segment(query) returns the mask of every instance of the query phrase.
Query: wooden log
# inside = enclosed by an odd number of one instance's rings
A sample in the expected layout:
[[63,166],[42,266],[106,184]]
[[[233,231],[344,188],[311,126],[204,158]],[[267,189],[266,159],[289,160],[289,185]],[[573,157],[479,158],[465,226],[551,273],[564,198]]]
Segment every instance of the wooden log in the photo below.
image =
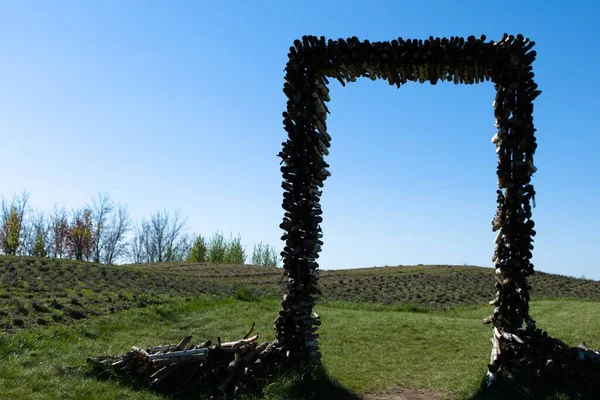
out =
[[488,370],[487,374],[488,378],[487,386],[488,388],[493,385],[496,380],[497,366],[497,361],[500,354],[500,344],[499,339],[494,332],[494,334],[491,340],[492,344],[492,351],[490,359],[490,363],[488,366]]
[[269,343],[267,347],[262,351],[258,354],[258,358],[261,359],[263,359],[274,352],[275,346],[273,343]]
[[155,346],[151,347],[146,350],[147,352],[152,354],[161,352],[165,352],[169,350],[174,348],[177,345],[175,344],[169,344],[167,345],[163,345]]
[[173,362],[191,358],[200,359],[206,359],[209,353],[209,349],[205,348],[199,349],[187,350],[168,352],[170,353],[165,353],[149,355],[148,358],[154,363],[159,364],[169,362]]
[[403,84],[407,83],[408,79],[408,76],[403,64],[398,66],[398,71],[401,83]]
[[325,156],[329,155],[329,151],[325,145],[321,142],[320,141],[318,146],[315,146],[316,151]]
[[176,345],[174,350],[184,350],[184,348],[188,345],[192,338],[192,336],[186,336]]
[[234,360],[229,364],[228,369],[231,370],[244,366],[257,357],[260,353],[266,349],[269,344],[268,342],[265,342],[248,351],[238,358]]
[[233,383],[236,378],[238,373],[237,369],[234,369],[223,382],[220,386],[219,384],[218,390],[222,392],[225,392],[229,386]]
[[156,385],[166,378],[167,376],[177,369],[178,365],[167,365],[169,366],[164,366],[155,372],[151,375],[150,374],[149,380],[151,381],[151,385]]
[[221,343],[218,347],[225,348],[234,348],[242,345],[251,343],[256,342],[259,336],[259,334],[257,334],[253,336],[248,338],[239,340],[237,341]]
[[206,341],[198,345],[194,346],[195,349],[207,348],[212,345],[211,339]]
[[131,351],[140,355],[143,357],[148,358],[150,357],[150,354],[145,350],[135,346],[131,346]]

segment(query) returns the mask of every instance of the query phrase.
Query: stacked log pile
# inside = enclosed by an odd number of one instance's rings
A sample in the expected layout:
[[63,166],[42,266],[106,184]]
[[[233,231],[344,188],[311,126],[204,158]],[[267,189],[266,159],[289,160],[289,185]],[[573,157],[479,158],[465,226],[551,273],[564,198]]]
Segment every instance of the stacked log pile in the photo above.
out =
[[87,360],[97,376],[107,378],[112,376],[135,387],[142,387],[180,399],[197,398],[199,394],[204,394],[211,398],[231,398],[245,389],[258,387],[261,382],[270,380],[275,372],[285,364],[285,355],[275,343],[266,342],[259,344],[257,335],[250,337],[246,337],[238,341],[221,343],[220,338],[215,345],[209,341],[196,345],[190,344],[192,337],[188,335],[177,344],[155,346],[145,349],[134,347],[127,353],[116,356],[103,356]]

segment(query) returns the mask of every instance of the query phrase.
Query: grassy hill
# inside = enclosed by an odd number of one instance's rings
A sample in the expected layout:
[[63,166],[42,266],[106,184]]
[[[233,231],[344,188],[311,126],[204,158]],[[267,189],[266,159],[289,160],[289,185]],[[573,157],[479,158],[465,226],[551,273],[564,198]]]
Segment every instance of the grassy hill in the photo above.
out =
[[[109,266],[66,260],[0,256],[0,330],[14,330],[31,329],[41,325],[60,324],[127,309],[144,307],[151,304],[163,304],[180,299],[188,299],[204,294],[216,295],[220,297],[233,295],[241,288],[249,288],[252,292],[269,297],[277,298],[286,290],[281,269],[242,265],[224,265],[173,263],[143,265]],[[487,303],[492,297],[494,281],[492,269],[470,266],[398,266],[321,272],[322,301],[346,301],[401,305],[423,310],[441,310],[463,305]],[[533,298],[541,299],[562,298],[600,300],[600,282],[538,272],[532,278]]]
[[[109,266],[63,260],[10,257],[0,258],[0,397],[14,400],[82,398],[99,400],[119,398],[138,399],[159,399],[163,397],[143,391],[135,391],[114,381],[101,381],[86,374],[85,361],[87,357],[125,352],[133,345],[143,347],[174,342],[191,333],[198,342],[219,336],[226,341],[244,334],[253,321],[264,340],[273,340],[273,319],[279,308],[279,295],[284,288],[281,269],[234,265],[168,264]],[[492,310],[487,304],[493,292],[493,273],[491,269],[467,266],[399,266],[322,272],[323,301],[315,309],[323,317],[323,325],[319,330],[325,366],[331,375],[345,387],[365,395],[365,399],[489,399],[478,391],[489,357],[490,328],[479,321]],[[534,294],[531,313],[541,327],[573,346],[584,340],[592,347],[600,347],[600,282],[540,273],[533,276]],[[267,387],[269,399],[292,399],[281,385]]]
[[73,321],[132,308],[140,308],[152,304],[162,304],[183,298],[190,298],[209,293],[213,294],[230,295],[235,291],[235,286],[195,278],[179,279],[171,274],[167,274],[157,271],[141,271],[133,268],[98,265],[92,263],[41,258],[0,256],[0,330],[13,330],[30,329],[42,325],[64,324]]
[[[390,304],[408,304],[430,309],[446,309],[460,305],[487,303],[493,298],[495,281],[493,269],[473,266],[421,265],[411,266],[378,267],[342,270],[322,270],[320,284],[323,300],[328,301],[336,300]],[[283,270],[279,269],[238,265],[212,265],[204,263],[188,264],[182,263],[139,265],[130,266],[136,270],[158,272],[174,276],[178,275],[191,278],[201,278],[203,282],[211,282],[218,284],[242,285],[256,289],[283,292],[285,282],[281,283]],[[530,280],[533,287],[532,298],[570,298],[600,300],[600,281],[569,277],[560,275],[537,272]]]

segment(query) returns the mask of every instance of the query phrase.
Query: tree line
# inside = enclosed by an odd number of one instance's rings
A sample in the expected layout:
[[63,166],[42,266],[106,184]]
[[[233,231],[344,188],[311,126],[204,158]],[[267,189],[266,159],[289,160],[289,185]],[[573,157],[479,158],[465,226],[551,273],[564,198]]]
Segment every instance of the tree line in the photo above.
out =
[[209,237],[187,233],[186,219],[181,217],[180,212],[158,211],[134,223],[125,205],[114,202],[107,193],[99,192],[88,205],[70,210],[56,205],[48,212],[31,208],[29,204],[29,192],[14,195],[10,201],[2,198],[0,204],[0,253],[7,255],[23,255],[81,260],[112,265],[119,263],[192,262],[201,262],[243,264],[249,260],[250,264],[277,267],[279,258],[273,245],[259,243],[254,245],[251,256],[247,253],[240,236],[227,238],[222,233],[218,232]]

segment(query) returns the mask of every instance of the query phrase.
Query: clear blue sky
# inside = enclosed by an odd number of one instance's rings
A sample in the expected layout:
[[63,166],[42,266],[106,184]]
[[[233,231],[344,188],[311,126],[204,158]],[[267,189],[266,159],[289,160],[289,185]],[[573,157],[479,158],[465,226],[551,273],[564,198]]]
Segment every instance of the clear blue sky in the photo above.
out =
[[[306,34],[379,40],[487,34],[488,39],[498,40],[504,32],[524,34],[537,42],[536,78],[543,93],[536,101],[534,115],[539,144],[535,160],[539,171],[534,177],[537,195],[534,261],[537,270],[599,279],[597,228],[600,222],[598,91],[600,87],[598,35],[598,1],[491,1],[487,2],[411,1],[334,2],[240,1],[22,1],[2,2],[0,9],[0,194],[6,197],[28,188],[33,207],[49,209],[56,201],[70,208],[86,204],[98,190],[107,191],[113,199],[127,204],[135,219],[160,209],[179,210],[188,218],[189,230],[207,235],[217,231],[240,233],[247,246],[262,240],[281,248],[279,224],[283,216],[278,153],[286,136],[281,121],[286,102],[282,89],[287,52],[294,39]],[[324,243],[320,267],[327,269],[422,263],[472,264],[491,266],[496,190],[493,113],[494,88],[491,83],[469,86],[413,84],[397,89],[381,81],[361,80],[344,88],[336,82],[331,85],[329,129],[333,139],[329,161],[332,173],[323,192]]]

